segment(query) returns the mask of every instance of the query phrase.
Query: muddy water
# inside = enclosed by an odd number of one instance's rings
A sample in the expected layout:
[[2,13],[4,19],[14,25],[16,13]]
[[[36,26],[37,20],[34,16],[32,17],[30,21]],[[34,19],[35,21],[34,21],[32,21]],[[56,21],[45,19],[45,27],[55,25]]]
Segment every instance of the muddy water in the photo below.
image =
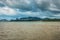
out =
[[60,22],[0,22],[0,40],[60,40]]

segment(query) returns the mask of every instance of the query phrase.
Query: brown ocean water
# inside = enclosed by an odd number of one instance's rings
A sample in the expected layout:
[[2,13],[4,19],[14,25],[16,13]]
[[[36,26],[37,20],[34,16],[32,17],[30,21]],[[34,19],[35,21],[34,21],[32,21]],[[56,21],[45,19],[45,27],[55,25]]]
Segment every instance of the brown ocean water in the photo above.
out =
[[39,22],[0,22],[0,40],[60,40],[60,22],[43,22],[37,21]]

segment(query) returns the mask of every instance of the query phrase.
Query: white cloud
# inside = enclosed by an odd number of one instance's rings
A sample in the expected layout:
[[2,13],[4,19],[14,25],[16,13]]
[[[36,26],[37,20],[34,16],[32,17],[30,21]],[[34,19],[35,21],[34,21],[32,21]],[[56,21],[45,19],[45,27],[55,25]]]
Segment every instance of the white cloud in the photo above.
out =
[[3,15],[1,14],[6,15],[16,15],[17,14],[16,10],[13,9],[8,7],[0,7],[0,15]]
[[40,17],[40,12],[35,12],[29,11],[21,12],[20,10],[19,14],[22,15],[24,15],[36,17]]
[[55,15],[52,16],[59,17],[60,17],[60,14],[57,14]]

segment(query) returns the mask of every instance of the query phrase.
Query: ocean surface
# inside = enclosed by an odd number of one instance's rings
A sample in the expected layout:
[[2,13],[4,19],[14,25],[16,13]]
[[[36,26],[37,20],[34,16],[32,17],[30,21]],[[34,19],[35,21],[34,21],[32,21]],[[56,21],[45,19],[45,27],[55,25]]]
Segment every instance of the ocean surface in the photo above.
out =
[[0,40],[60,40],[60,22],[44,22],[39,21],[35,22],[0,22]]

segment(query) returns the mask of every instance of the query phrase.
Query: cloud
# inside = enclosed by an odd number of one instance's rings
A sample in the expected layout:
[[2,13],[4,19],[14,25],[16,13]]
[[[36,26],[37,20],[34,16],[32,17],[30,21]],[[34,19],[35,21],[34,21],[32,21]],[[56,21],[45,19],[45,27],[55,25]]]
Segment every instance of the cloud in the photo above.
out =
[[0,7],[4,7],[5,5],[1,0],[0,3]]
[[53,0],[53,2],[56,6],[59,10],[60,8],[60,0]]
[[28,11],[33,10],[39,9],[44,10],[49,10],[55,8],[56,9],[60,8],[59,4],[60,6],[60,4],[59,0],[0,0],[1,1],[5,4],[10,7],[15,8],[26,10],[30,10]]
[[0,7],[4,7],[5,5],[1,3],[0,2]]
[[16,10],[12,9],[8,7],[0,7],[0,15],[16,15],[17,14]]
[[[58,16],[59,13],[60,15],[60,0],[0,0],[0,14],[8,15],[12,16],[10,15],[16,15],[14,16],[18,15],[17,16],[19,15],[21,18],[21,15],[28,16],[32,16],[44,18],[50,17],[49,18],[53,17],[51,18],[53,18]],[[54,15],[55,15],[55,16],[54,17]],[[57,15],[56,15],[56,14],[57,14]]]
[[60,10],[59,8],[60,8],[59,4],[60,6],[60,0],[0,0],[2,2],[6,5],[13,8],[16,8],[24,10],[30,11],[38,9],[45,10],[51,10],[51,12],[53,8],[55,10],[58,9]]
[[35,0],[38,8],[44,10],[48,9],[50,5],[50,0]]
[[6,4],[6,5],[10,7],[15,8],[26,10],[32,10],[32,3],[31,5],[32,1],[33,0],[3,0],[2,2]]

